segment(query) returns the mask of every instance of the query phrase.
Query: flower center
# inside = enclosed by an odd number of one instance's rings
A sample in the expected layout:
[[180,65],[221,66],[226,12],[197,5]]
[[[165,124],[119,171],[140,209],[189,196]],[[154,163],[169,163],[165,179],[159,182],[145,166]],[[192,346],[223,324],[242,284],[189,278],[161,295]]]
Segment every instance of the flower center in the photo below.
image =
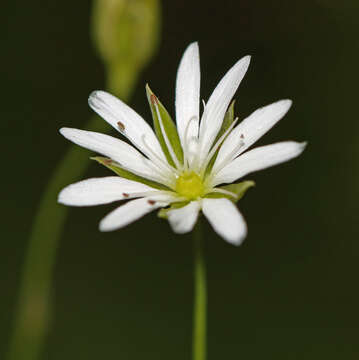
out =
[[198,174],[192,171],[190,172],[186,172],[182,173],[178,179],[177,178],[175,189],[177,193],[185,197],[190,200],[195,199],[203,195],[204,191],[204,186],[202,181]]

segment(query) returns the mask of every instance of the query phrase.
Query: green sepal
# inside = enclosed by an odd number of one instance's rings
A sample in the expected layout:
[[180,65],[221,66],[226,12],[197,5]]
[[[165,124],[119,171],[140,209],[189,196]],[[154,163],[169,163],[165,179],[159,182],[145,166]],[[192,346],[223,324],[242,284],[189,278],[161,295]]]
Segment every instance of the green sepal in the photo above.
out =
[[[213,145],[217,142],[220,137],[221,137],[234,121],[234,108],[235,100],[233,100],[226,112],[220,131],[219,131],[215,140],[213,143]],[[213,156],[208,165],[206,169],[206,174],[209,174],[212,169],[218,154],[220,147],[219,147]]]
[[245,194],[248,189],[256,185],[254,181],[243,181],[243,182],[231,184],[219,187],[217,189],[221,189],[232,192],[232,193],[236,194],[236,198],[233,197],[233,196],[221,193],[210,193],[205,196],[205,197],[210,198],[226,198],[234,202],[236,202],[240,200]]
[[138,182],[139,182],[157,189],[164,190],[170,190],[170,189],[166,187],[166,186],[153,181],[149,180],[137,175],[130,172],[124,169],[118,164],[110,159],[105,157],[101,157],[97,156],[99,157],[92,157],[89,159],[94,160],[110,169],[116,173],[120,177]]
[[185,206],[190,202],[186,201],[184,201],[180,202],[172,203],[170,207],[165,208],[161,208],[158,212],[157,215],[159,218],[166,219],[168,218],[168,211],[175,209],[177,209]]
[[235,100],[233,100],[228,108],[223,121],[222,126],[216,138],[214,143],[221,137],[234,121],[234,110]]
[[171,117],[168,112],[163,105],[153,93],[150,88],[148,84],[146,84],[146,92],[148,101],[150,106],[153,119],[154,127],[156,134],[162,149],[168,161],[172,166],[176,166],[175,165],[169,151],[165,141],[164,136],[162,132],[155,105],[154,104],[154,100],[158,105],[158,109],[163,123],[163,127],[169,141],[179,162],[183,164],[183,152],[182,148],[178,134],[177,129]]

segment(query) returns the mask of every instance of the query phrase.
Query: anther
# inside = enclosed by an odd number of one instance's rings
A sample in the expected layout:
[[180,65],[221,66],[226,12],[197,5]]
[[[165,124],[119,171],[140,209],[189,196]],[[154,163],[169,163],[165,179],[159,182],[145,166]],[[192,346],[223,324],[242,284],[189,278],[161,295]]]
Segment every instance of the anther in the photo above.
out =
[[244,134],[241,134],[240,137],[242,139],[244,139]]
[[151,102],[153,105],[157,104],[158,106],[158,101],[157,97],[153,94],[151,94],[150,97]]
[[125,126],[122,122],[118,121],[117,124],[121,132],[122,130],[122,133],[125,129]]
[[148,200],[148,202],[147,200],[148,204],[153,205],[157,202],[153,200]]
[[127,198],[130,196],[128,195],[130,194],[126,193],[121,194],[123,195],[123,197]]
[[105,165],[110,165],[114,162],[110,159],[104,159],[103,161]]

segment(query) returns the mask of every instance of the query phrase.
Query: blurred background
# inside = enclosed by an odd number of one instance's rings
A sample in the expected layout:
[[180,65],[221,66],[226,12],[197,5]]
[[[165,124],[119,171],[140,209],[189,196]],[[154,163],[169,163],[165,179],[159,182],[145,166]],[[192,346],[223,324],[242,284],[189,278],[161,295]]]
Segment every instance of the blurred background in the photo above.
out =
[[[205,229],[209,300],[208,307],[208,339],[209,359],[356,359],[359,352],[358,331],[358,198],[359,156],[357,106],[358,22],[359,3],[355,0],[337,1],[328,0],[274,1],[255,0],[162,1],[161,27],[157,50],[138,78],[129,104],[151,122],[144,88],[146,81],[174,115],[174,89],[176,70],[183,51],[190,42],[199,40],[202,78],[201,87],[202,98],[207,99],[220,78],[241,56],[252,54],[252,64],[236,96],[236,115],[243,118],[259,107],[282,98],[293,98],[294,105],[286,117],[257,143],[262,145],[284,140],[308,141],[309,145],[301,157],[278,167],[247,176],[257,184],[238,204],[250,227],[248,237],[240,248],[231,246],[218,237],[206,223]],[[70,359],[189,359],[191,354],[192,302],[192,236],[174,236],[166,222],[152,214],[120,231],[104,234],[97,230],[99,220],[115,206],[70,208],[57,251],[52,288],[52,313],[41,359],[57,360]],[[46,185],[70,144],[57,133],[61,126],[84,128],[92,113],[87,105],[87,97],[92,90],[105,88],[105,69],[94,48],[89,29],[92,4],[88,1],[30,1],[11,0],[1,4],[1,151],[4,157],[2,183],[0,286],[0,359],[4,359],[10,339],[23,263],[36,210]],[[92,162],[82,178],[111,175],[109,171]]]

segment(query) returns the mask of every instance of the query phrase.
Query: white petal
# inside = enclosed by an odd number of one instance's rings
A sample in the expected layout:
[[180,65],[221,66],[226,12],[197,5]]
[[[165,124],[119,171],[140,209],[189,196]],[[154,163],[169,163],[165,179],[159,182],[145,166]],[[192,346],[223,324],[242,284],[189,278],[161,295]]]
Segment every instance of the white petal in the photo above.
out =
[[70,128],[61,128],[60,133],[66,138],[76,144],[106,156],[117,162],[127,170],[144,177],[158,182],[162,182],[161,178],[158,175],[149,165],[150,161],[146,158],[132,146],[121,140],[108,135],[94,132]]
[[213,181],[213,186],[222,183],[230,183],[252,172],[260,170],[282,163],[298,156],[302,153],[307,143],[300,143],[292,141],[287,141],[285,142],[281,142],[253,149],[241,155],[223,168],[223,169],[218,172]]
[[90,94],[89,99],[89,106],[102,117],[111,125],[129,139],[137,148],[150,157],[150,153],[144,143],[143,136],[147,144],[153,151],[163,159],[165,158],[159,143],[152,129],[146,121],[138,114],[119,99],[109,93],[102,91],[95,91]]
[[216,232],[228,242],[239,246],[246,236],[247,232],[247,227],[243,217],[235,205],[230,200],[222,198],[220,199],[213,199],[205,198],[202,202],[202,211]]
[[215,138],[221,127],[225,113],[228,107],[230,102],[234,95],[248,68],[250,61],[250,56],[246,56],[240,60],[229,70],[216,87],[208,101],[205,107],[200,126],[200,152],[201,162],[203,161],[212,145]]
[[276,124],[287,112],[291,106],[292,102],[291,100],[281,100],[279,101],[258,109],[240,123],[229,135],[223,143],[218,154],[213,170],[215,170],[227,156],[233,152],[240,142],[245,143],[233,154],[232,158],[234,158],[243,152],[254,143]]
[[198,201],[192,201],[187,205],[183,207],[176,209],[171,210],[167,212],[169,222],[174,232],[181,234],[189,232],[192,230],[197,220],[199,211],[200,209],[200,205]]
[[66,205],[75,206],[89,206],[109,203],[120,200],[126,199],[138,193],[150,192],[151,193],[159,191],[153,188],[141,183],[115,176],[114,175],[113,177],[93,178],[78,182],[70,185],[66,187],[59,193],[58,202]]
[[160,207],[166,206],[168,204],[151,201],[145,198],[133,200],[121,206],[110,213],[100,222],[99,229],[102,231],[110,231],[118,229],[123,227],[137,220],[145,215],[150,212]]
[[192,123],[188,129],[187,138],[190,139],[198,136],[199,111],[200,93],[200,68],[198,43],[195,42],[189,45],[185,51],[182,58],[177,72],[176,89],[176,118],[178,133],[184,148],[184,138],[185,130],[191,118],[196,117],[198,121],[193,121],[193,127]]

